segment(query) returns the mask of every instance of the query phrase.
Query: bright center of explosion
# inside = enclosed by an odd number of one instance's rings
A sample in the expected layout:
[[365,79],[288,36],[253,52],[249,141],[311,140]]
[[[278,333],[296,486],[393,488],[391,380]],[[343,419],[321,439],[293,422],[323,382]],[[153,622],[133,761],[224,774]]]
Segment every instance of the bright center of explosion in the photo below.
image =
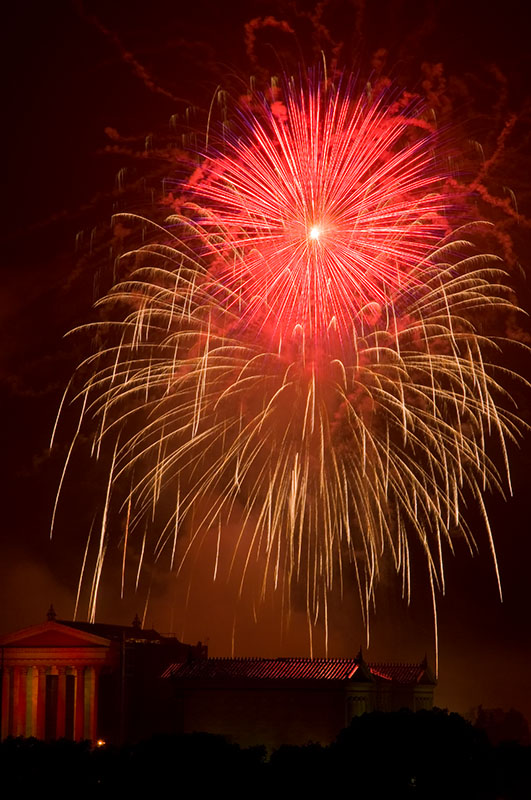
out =
[[321,227],[317,225],[315,225],[310,228],[309,235],[310,239],[315,241],[319,240],[320,237],[322,232]]

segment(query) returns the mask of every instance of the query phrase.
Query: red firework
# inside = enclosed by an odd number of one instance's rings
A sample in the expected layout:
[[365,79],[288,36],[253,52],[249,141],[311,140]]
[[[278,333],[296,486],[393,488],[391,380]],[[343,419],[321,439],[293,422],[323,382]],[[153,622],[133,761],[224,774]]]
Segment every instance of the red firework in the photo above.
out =
[[[282,90],[273,90],[269,99],[253,96],[246,109],[240,111],[237,129],[225,134],[223,147],[202,167],[202,179],[190,187],[203,213],[198,221],[202,229],[210,232],[209,242],[223,273],[216,277],[245,301],[247,317],[285,337],[299,332],[307,340],[321,339],[331,328],[337,328],[342,339],[352,330],[354,318],[369,304],[377,304],[370,315],[421,278],[424,261],[440,238],[445,225],[441,217],[448,203],[437,190],[442,175],[435,173],[431,150],[425,139],[431,135],[428,123],[417,118],[418,107],[389,103],[389,98],[372,99],[369,93],[358,94],[353,79],[340,81],[336,87],[311,75],[305,87],[287,81]],[[204,215],[205,200],[210,211]]]

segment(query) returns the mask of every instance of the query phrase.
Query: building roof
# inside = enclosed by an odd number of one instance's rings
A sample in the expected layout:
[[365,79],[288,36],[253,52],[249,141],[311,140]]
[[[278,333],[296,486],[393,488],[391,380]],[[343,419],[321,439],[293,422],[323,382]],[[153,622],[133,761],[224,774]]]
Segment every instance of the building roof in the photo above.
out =
[[137,641],[161,642],[167,639],[154,629],[142,629],[141,627],[102,623],[92,623],[80,621],[61,620],[57,620],[57,623],[62,625],[109,639],[117,641]]
[[[275,680],[309,680],[340,681],[382,679],[401,684],[413,684],[425,681],[428,668],[425,662],[418,664],[367,664],[359,658],[339,659],[281,658],[273,659],[251,658],[212,658],[200,660],[191,660],[170,665],[163,674],[163,678],[192,679],[242,679]],[[435,682],[431,673],[427,682]]]
[[371,663],[369,666],[372,673],[382,678],[402,684],[411,684],[424,682],[428,674],[432,677],[432,682],[436,682],[428,667],[426,661],[417,664],[411,663]]
[[190,661],[180,664],[171,664],[162,677],[199,678],[222,678],[277,679],[349,680],[358,669],[358,663],[353,659],[330,660],[324,659],[281,658],[275,659],[246,658],[212,658],[202,661]]

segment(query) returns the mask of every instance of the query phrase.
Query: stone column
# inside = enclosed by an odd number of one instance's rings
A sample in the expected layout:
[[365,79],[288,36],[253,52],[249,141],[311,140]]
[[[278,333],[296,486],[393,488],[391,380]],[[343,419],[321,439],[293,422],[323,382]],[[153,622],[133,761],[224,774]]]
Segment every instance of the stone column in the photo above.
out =
[[28,667],[15,666],[14,685],[14,717],[13,734],[16,736],[26,736],[26,713],[27,675]]
[[17,666],[12,668],[12,686],[11,690],[12,700],[12,713],[10,723],[10,728],[9,735],[18,736],[18,720],[20,696],[20,668]]
[[98,692],[98,681],[99,669],[92,666],[85,668],[85,722],[84,727],[85,733],[85,737],[95,743],[97,738],[97,714]]
[[35,720],[36,718],[35,737],[44,741],[45,735],[45,720],[46,698],[46,682],[47,668],[42,666],[38,666],[37,689],[36,712]]
[[26,727],[28,737],[37,737],[37,719],[38,687],[38,668],[34,665],[28,669],[27,696]]
[[93,697],[91,719],[91,740],[95,743],[98,737],[98,710],[99,680],[100,668],[96,666],[93,670]]
[[66,667],[58,667],[58,684],[57,707],[57,712],[56,735],[57,739],[65,737],[65,722],[66,700]]
[[75,695],[74,714],[74,738],[76,741],[80,741],[84,739],[84,705],[85,699],[85,670],[84,666],[77,666],[76,669]]
[[3,739],[10,735],[11,731],[10,706],[10,699],[12,684],[12,668],[8,667],[4,667],[3,672],[2,697],[2,709],[1,732],[1,739]]

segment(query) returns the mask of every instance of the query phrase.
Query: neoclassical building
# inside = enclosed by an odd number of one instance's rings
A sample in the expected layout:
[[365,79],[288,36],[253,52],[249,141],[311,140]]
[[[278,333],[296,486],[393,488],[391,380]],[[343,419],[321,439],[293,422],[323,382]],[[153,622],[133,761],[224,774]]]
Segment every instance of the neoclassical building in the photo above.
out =
[[436,681],[425,659],[417,664],[365,663],[361,651],[352,659],[258,658],[208,658],[207,648],[200,643],[192,646],[152,630],[143,630],[137,617],[130,626],[57,620],[52,606],[44,623],[0,637],[1,673],[1,737],[18,736],[50,740],[62,738],[110,742],[137,741],[157,733],[186,733],[198,731],[221,734],[243,745],[264,744],[271,748],[284,744],[303,744],[309,741],[331,742],[352,718],[367,711],[432,708]]
[[9,735],[50,739],[65,737],[78,740],[96,738],[99,678],[103,670],[116,668],[118,655],[110,642],[102,637],[68,628],[52,621],[2,637],[0,641],[2,652],[2,739]]
[[185,645],[173,637],[163,636],[156,631],[142,629],[138,618],[129,626],[57,620],[52,606],[46,622],[0,637],[1,699],[1,738],[16,736],[56,739],[123,741],[127,738],[137,739],[155,732],[170,729],[173,723],[164,694],[167,686],[159,678],[168,663],[189,658],[207,658],[207,648],[199,643],[195,646]]

